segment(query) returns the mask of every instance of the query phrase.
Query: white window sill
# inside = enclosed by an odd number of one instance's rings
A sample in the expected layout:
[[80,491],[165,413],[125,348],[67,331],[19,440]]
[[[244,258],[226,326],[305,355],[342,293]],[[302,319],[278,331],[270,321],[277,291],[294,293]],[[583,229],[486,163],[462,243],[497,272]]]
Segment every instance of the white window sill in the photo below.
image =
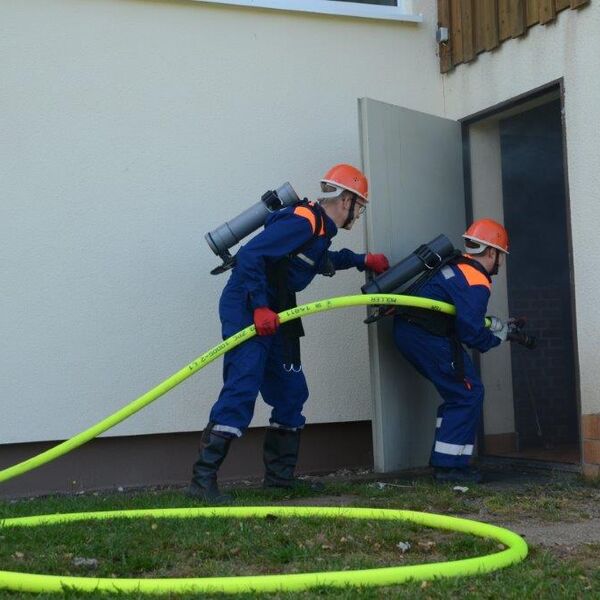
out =
[[388,6],[363,4],[348,2],[335,2],[324,0],[194,0],[196,1],[214,4],[242,6],[267,9],[273,9],[297,12],[305,12],[341,16],[384,20],[414,22],[423,22],[423,14],[413,13],[413,0],[398,0],[398,7]]

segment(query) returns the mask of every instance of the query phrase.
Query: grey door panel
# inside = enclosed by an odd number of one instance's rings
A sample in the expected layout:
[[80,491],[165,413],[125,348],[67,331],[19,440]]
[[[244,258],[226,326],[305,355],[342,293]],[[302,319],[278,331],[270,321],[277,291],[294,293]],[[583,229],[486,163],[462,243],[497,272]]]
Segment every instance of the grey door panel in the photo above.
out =
[[[465,207],[463,177],[461,127],[457,122],[369,99],[359,99],[359,116],[363,163],[370,185],[369,197],[371,202],[366,226],[368,251],[387,253],[392,263],[398,262],[421,244],[444,232],[458,247],[465,228]],[[427,465],[440,399],[434,387],[405,362],[393,345],[392,319],[384,319],[370,326],[369,337],[372,390],[374,399],[373,424],[375,467],[378,471],[390,471]]]

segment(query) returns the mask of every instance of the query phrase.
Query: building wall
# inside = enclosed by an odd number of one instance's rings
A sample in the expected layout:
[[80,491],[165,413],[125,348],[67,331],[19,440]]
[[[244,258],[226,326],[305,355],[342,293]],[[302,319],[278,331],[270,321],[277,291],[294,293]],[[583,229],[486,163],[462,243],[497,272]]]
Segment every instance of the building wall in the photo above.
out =
[[[0,172],[0,227],[2,251],[0,410],[0,445],[66,438],[114,412],[218,342],[217,300],[226,278],[207,275],[216,262],[202,235],[245,208],[267,190],[289,180],[302,196],[315,197],[319,176],[335,161],[360,162],[356,99],[365,96],[457,120],[564,77],[567,146],[582,414],[600,415],[600,384],[595,349],[600,327],[594,308],[600,277],[593,260],[600,244],[597,234],[600,148],[594,127],[600,89],[600,72],[595,41],[600,33],[600,6],[596,1],[580,11],[564,11],[553,24],[537,28],[443,77],[439,73],[435,39],[436,7],[432,0],[415,3],[426,19],[417,25],[161,0],[4,0],[0,5]],[[314,423],[357,421],[371,418],[367,337],[361,308],[314,316],[305,322],[304,361],[312,393],[306,415]],[[221,382],[219,361],[109,433],[113,436],[194,431],[203,428]],[[332,280],[319,280],[299,298],[303,301],[356,292],[364,280],[361,274],[344,273]],[[360,226],[352,234],[341,233],[334,247],[364,248],[364,232]],[[597,438],[588,424],[584,437],[592,457]],[[264,425],[268,414],[260,407],[253,425]]]
[[[67,438],[119,409],[217,343],[220,337],[216,303],[227,277],[207,274],[217,263],[202,236],[258,199],[262,193],[288,180],[302,196],[315,197],[319,178],[333,162],[360,163],[356,98],[366,96],[435,114],[445,112],[436,54],[434,2],[421,2],[426,23],[417,25],[161,0],[4,0],[0,5],[0,149],[2,276],[1,308],[0,445]],[[312,423],[369,420],[370,394],[364,309],[324,314],[307,319],[303,353],[312,395],[305,414]],[[221,386],[220,360],[107,434],[130,435],[201,430]],[[318,282],[299,297],[305,301],[357,292],[364,276],[350,272]],[[338,236],[335,247],[365,248],[362,226]],[[266,423],[266,410],[259,409],[253,425]]]

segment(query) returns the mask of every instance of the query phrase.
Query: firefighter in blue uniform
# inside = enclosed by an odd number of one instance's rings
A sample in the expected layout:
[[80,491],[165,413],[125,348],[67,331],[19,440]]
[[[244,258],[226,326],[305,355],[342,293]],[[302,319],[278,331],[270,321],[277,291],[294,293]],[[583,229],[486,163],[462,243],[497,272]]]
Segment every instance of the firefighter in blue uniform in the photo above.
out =
[[301,411],[309,393],[300,360],[299,338],[303,333],[300,321],[294,320],[280,326],[277,313],[295,306],[295,293],[305,289],[317,274],[332,275],[337,271],[351,268],[368,269],[377,274],[388,268],[387,258],[382,254],[357,254],[346,248],[336,252],[327,250],[339,228],[349,230],[366,208],[368,200],[368,182],[364,174],[351,165],[341,164],[330,168],[321,181],[322,196],[317,203],[305,202],[270,214],[263,231],[238,250],[234,268],[221,296],[219,307],[223,339],[252,324],[256,326],[257,336],[225,354],[223,372],[224,384],[218,399],[212,408],[208,424],[203,433],[198,460],[193,467],[193,477],[187,492],[190,496],[214,502],[226,500],[217,487],[217,472],[228,452],[232,440],[241,436],[250,424],[258,392],[271,407],[270,425],[265,434],[263,453],[265,468],[264,486],[269,487],[294,487],[297,483],[294,473],[298,455],[301,431],[306,421]]
[[504,226],[490,219],[482,219],[473,223],[465,233],[465,254],[453,259],[412,293],[416,295],[450,303],[456,307],[456,318],[449,318],[441,313],[408,309],[401,310],[394,318],[394,334],[396,345],[404,356],[419,372],[433,383],[443,400],[438,410],[435,437],[430,463],[434,470],[434,478],[439,481],[464,482],[481,482],[481,474],[470,466],[484,395],[484,387],[464,346],[484,353],[506,340],[511,322],[504,323],[494,317],[490,328],[485,328],[485,317],[491,290],[491,277],[497,273],[509,249],[508,236]]

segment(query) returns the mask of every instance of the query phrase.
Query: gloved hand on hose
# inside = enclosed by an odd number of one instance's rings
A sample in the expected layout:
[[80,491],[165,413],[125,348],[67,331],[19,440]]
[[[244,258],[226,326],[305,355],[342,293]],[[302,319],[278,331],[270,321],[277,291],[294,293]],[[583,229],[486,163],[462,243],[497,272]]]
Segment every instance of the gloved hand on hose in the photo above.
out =
[[280,324],[278,315],[268,307],[261,307],[254,309],[253,318],[257,333],[260,336],[272,335],[275,334]]
[[374,254],[370,253],[365,256],[365,267],[369,270],[373,272],[378,275],[386,271],[389,267],[389,262],[387,258],[384,254]]
[[497,337],[503,342],[507,341],[507,337],[509,332],[509,324],[503,322],[500,318],[493,316],[489,317],[491,323],[489,328],[491,333]]

